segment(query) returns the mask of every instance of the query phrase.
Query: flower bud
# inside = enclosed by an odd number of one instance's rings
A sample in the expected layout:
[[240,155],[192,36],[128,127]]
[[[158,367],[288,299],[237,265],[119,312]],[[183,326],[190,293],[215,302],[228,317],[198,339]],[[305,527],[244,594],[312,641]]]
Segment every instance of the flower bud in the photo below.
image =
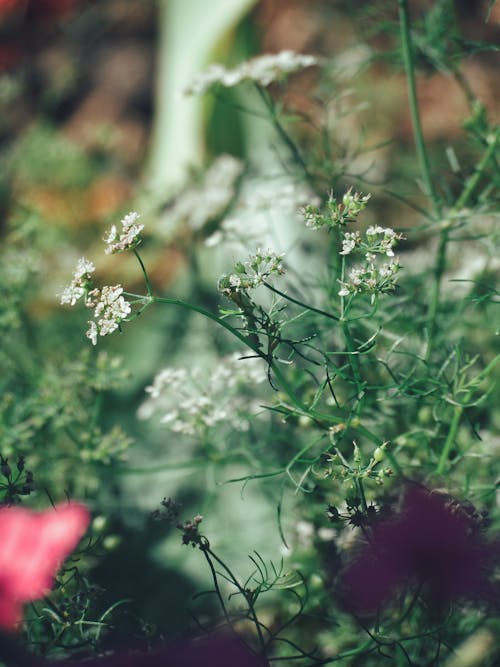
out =
[[9,464],[8,463],[8,459],[4,459],[3,456],[0,460],[0,471],[3,476],[7,478],[11,476],[11,468]]

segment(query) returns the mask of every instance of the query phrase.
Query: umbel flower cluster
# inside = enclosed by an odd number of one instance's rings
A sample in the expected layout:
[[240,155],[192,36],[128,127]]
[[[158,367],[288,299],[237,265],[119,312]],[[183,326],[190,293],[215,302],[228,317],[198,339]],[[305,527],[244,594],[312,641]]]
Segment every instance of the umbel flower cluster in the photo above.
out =
[[[315,230],[325,228],[329,230],[339,229],[342,236],[342,248],[338,253],[344,258],[350,255],[360,254],[364,257],[362,262],[351,267],[347,276],[345,274],[345,263],[343,263],[342,276],[339,280],[340,285],[339,296],[347,297],[362,293],[371,294],[373,302],[375,295],[393,291],[396,286],[396,275],[401,267],[398,260],[395,256],[394,249],[398,241],[404,238],[402,234],[396,232],[391,228],[385,228],[377,225],[368,227],[363,237],[358,230],[351,232],[343,231],[347,224],[356,221],[358,216],[366,207],[371,195],[365,195],[349,190],[344,194],[341,204],[331,195],[323,208],[310,205],[301,210],[307,227]],[[382,261],[386,256],[390,261]]]
[[[70,285],[65,288],[61,295],[61,304],[73,306],[83,297],[86,307],[93,310],[93,320],[88,320],[89,328],[85,334],[96,346],[98,337],[107,335],[115,331],[131,312],[131,305],[123,295],[123,289],[122,285],[105,286],[100,289],[92,286],[92,274],[95,270],[95,264],[83,257],[78,260]],[[120,233],[114,224],[103,240],[106,242],[105,254],[116,253],[135,248],[141,241],[140,234],[145,225],[138,224],[139,214],[135,212],[130,212],[121,221],[122,228]]]
[[89,321],[89,328],[85,335],[96,345],[98,335],[104,336],[113,332],[119,327],[120,322],[126,318],[131,312],[131,306],[122,295],[124,289],[119,285],[113,286],[105,286],[101,289],[95,288],[88,293],[85,303],[87,307],[94,309],[94,315],[95,321]]
[[363,292],[372,294],[389,292],[394,290],[396,285],[396,275],[401,267],[397,259],[386,262],[378,262],[378,256],[394,257],[394,245],[403,237],[390,228],[383,228],[379,226],[370,226],[365,233],[365,239],[363,239],[358,231],[344,233],[343,238],[341,255],[346,256],[356,252],[364,254],[364,263],[351,268],[347,280],[340,280],[341,288],[338,294],[343,297]]
[[243,81],[252,81],[265,87],[276,81],[285,79],[288,75],[298,71],[318,64],[319,60],[316,56],[296,53],[290,50],[285,50],[275,54],[266,54],[244,62],[234,69],[227,69],[219,64],[213,64],[203,73],[197,76],[183,93],[187,95],[198,95],[204,93],[216,84],[227,88],[236,86]]
[[136,223],[140,216],[137,212],[130,212],[121,220],[122,229],[120,233],[114,224],[103,239],[107,245],[105,252],[107,254],[114,254],[136,247],[140,242],[140,233],[143,229],[145,225]]
[[190,436],[201,435],[210,428],[224,425],[238,431],[245,431],[249,429],[248,399],[239,393],[240,388],[263,382],[266,378],[266,370],[261,360],[257,358],[242,359],[238,353],[220,358],[214,368],[204,372],[199,368],[179,368],[167,367],[158,372],[151,385],[145,390],[149,397],[139,408],[139,417],[145,419],[157,414],[161,416],[161,422],[172,431]]
[[61,305],[67,304],[73,307],[79,299],[87,292],[91,283],[91,276],[95,269],[95,265],[84,257],[81,257],[78,261],[71,283],[64,290],[61,295]]
[[357,217],[366,207],[371,196],[371,194],[364,195],[357,192],[353,192],[351,187],[343,196],[341,204],[339,203],[331,192],[324,208],[311,204],[303,207],[302,211],[305,221],[306,226],[314,230],[325,228],[332,229],[345,226],[350,222],[356,221]]
[[250,255],[247,261],[243,262],[237,262],[232,273],[224,275],[219,279],[219,291],[223,294],[229,297],[235,293],[256,288],[263,284],[266,279],[272,275],[283,275],[285,271],[282,261],[284,254],[279,254],[269,249],[265,252],[259,247],[254,255]]

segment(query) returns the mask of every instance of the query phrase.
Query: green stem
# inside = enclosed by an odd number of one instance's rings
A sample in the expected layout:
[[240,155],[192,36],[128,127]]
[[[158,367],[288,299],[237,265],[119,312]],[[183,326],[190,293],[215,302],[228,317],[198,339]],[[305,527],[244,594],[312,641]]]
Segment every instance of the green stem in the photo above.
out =
[[339,317],[325,311],[309,305],[302,302],[286,294],[264,281],[264,285],[271,291],[277,294],[283,298],[312,312],[315,312],[326,317],[335,321],[339,321]]
[[[178,306],[198,313],[213,321],[228,331],[267,363],[292,404],[299,413],[310,417],[320,423],[327,424],[340,424],[346,421],[346,417],[321,413],[308,407],[296,394],[293,388],[279,368],[273,358],[266,354],[245,335],[226,321],[215,314],[199,306],[188,303],[180,299],[154,296],[150,295],[146,296],[127,292],[126,295],[133,298],[142,299],[145,303],[144,308],[154,303],[164,303]],[[376,435],[366,428],[360,425],[355,425],[356,431],[378,445],[382,442]]]
[[431,359],[435,334],[437,326],[437,315],[439,307],[441,282],[446,268],[446,253],[450,230],[446,229],[441,232],[437,254],[437,258],[434,273],[434,282],[427,315],[428,329],[428,336],[426,354],[426,362]]
[[354,349],[353,342],[347,323],[343,323],[343,332],[347,347],[349,363],[353,374],[357,395],[357,403],[354,415],[359,416],[361,409],[362,401],[364,394],[364,384],[362,380],[359,362],[356,352]]
[[454,206],[455,210],[458,211],[466,204],[479,182],[491,158],[494,157],[498,144],[500,133],[500,129],[497,128],[495,134],[487,138],[489,145],[474,172],[468,179],[460,196]]
[[[456,436],[460,422],[465,406],[472,396],[472,391],[468,391],[463,401],[463,405],[457,405],[455,406],[447,437],[443,446],[436,470],[436,474],[442,474],[448,460],[450,451]],[[497,355],[477,376],[473,381],[475,385],[487,377],[500,360],[500,355]]]
[[144,264],[139,254],[136,249],[137,248],[133,248],[133,252],[137,259],[140,265],[144,278],[146,286],[148,296],[152,296],[152,289],[146,269]]
[[[261,653],[264,657],[266,648],[266,643],[263,636],[260,622],[258,619],[253,602],[249,597],[246,590],[238,581],[233,573],[225,563],[209,548],[203,551],[210,565],[211,563],[210,558],[208,558],[208,554],[214,560],[224,569],[227,574],[230,581],[245,599],[247,602],[250,614],[251,614],[252,620],[256,628],[261,649]],[[217,590],[218,595],[220,596],[220,592],[217,581],[215,576],[214,580]],[[212,565],[211,565],[212,573],[216,572]]]
[[[430,361],[436,330],[436,319],[439,306],[441,280],[446,268],[446,251],[449,238],[450,229],[446,228],[441,231],[435,271],[435,279],[428,312],[428,341],[426,355],[426,360]],[[461,194],[453,207],[456,212],[460,211],[466,204],[476,188],[489,162],[494,157],[498,143],[500,132],[497,130],[495,134],[491,136],[488,147],[473,173],[467,181]]]
[[274,104],[271,97],[269,95],[259,84],[255,84],[257,91],[268,111],[269,111],[271,122],[280,137],[289,150],[294,160],[301,168],[308,182],[312,184],[312,177],[302,156],[297,146],[286,131],[278,118]]
[[448,460],[449,454],[457,433],[463,411],[463,406],[455,406],[453,417],[450,426],[447,437],[443,446],[436,471],[437,474],[442,474]]
[[366,496],[365,496],[363,483],[361,478],[357,477],[359,478],[356,478],[356,483],[360,496],[360,498],[364,513],[365,513],[366,516],[368,512],[368,508],[366,500]]
[[426,189],[426,193],[431,199],[436,216],[439,217],[440,211],[440,203],[439,198],[434,186],[430,165],[422,129],[418,104],[416,89],[415,70],[409,20],[408,4],[408,0],[399,0],[399,10],[401,34],[401,46],[408,86],[409,103],[418,160],[422,176]]

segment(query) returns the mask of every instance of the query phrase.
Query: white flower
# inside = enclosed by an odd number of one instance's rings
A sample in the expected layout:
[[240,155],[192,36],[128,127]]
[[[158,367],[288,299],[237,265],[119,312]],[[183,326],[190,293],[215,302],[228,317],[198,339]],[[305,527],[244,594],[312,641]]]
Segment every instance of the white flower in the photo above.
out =
[[386,230],[380,226],[371,226],[367,228],[366,233],[367,236],[374,236],[378,234],[383,234]]
[[225,425],[237,431],[245,431],[249,429],[248,414],[254,408],[249,406],[248,397],[240,394],[242,386],[250,387],[257,383],[264,382],[267,376],[264,363],[259,359],[242,359],[238,353],[216,360],[213,367],[202,371],[196,368],[165,368],[156,375],[152,384],[145,390],[149,397],[141,406],[138,413],[140,418],[148,418],[158,412],[161,416],[161,423],[165,424],[171,431],[191,436],[205,434],[207,429]]
[[[394,247],[398,241],[404,238],[402,234],[398,234],[391,228],[384,228],[380,226],[370,226],[366,231],[369,246],[372,253],[377,253],[384,254],[389,257],[394,257]],[[383,239],[378,239],[375,237],[383,235]]]
[[252,289],[264,284],[265,280],[271,275],[282,275],[286,272],[282,262],[284,254],[278,254],[269,249],[264,252],[259,248],[255,254],[250,256],[248,260],[243,263],[239,261],[235,266],[235,273],[224,275],[219,279],[218,287],[221,292],[230,298],[234,294],[244,290]]
[[[244,163],[230,155],[224,154],[218,157],[195,184],[182,191],[167,208],[160,221],[160,231],[170,235],[171,230],[182,226],[196,232],[206,227],[207,223],[211,223],[222,218],[236,194],[237,183],[244,169]],[[215,245],[217,241],[216,232],[213,239]]]
[[229,277],[229,284],[232,288],[239,289],[241,286],[241,278],[235,274],[231,274]]
[[364,265],[353,267],[349,274],[349,279],[347,282],[339,281],[342,289],[338,292],[339,296],[347,296],[351,294],[366,293],[371,294],[373,299],[375,294],[380,294],[389,292],[394,290],[396,286],[396,275],[400,268],[398,261],[378,265],[374,262],[369,262]]
[[90,278],[90,275],[95,271],[95,267],[93,263],[85,258],[86,257],[82,257],[78,260],[74,275],[75,280],[80,280],[85,277]]
[[94,289],[87,294],[86,306],[94,309],[94,314],[95,322],[90,322],[90,327],[86,334],[95,346],[97,340],[97,335],[104,336],[113,332],[118,328],[120,324],[131,312],[131,306],[122,295],[124,289],[119,285],[113,286],[104,286],[102,290]]
[[344,227],[350,222],[354,221],[361,212],[365,209],[372,194],[363,195],[357,192],[353,192],[351,187],[343,196],[341,204],[339,203],[331,192],[327,201],[324,206],[320,207],[314,204],[310,204],[302,209],[302,213],[305,219],[306,226],[315,230],[325,227],[329,229],[337,227]]
[[72,283],[64,289],[61,295],[60,303],[63,305],[67,304],[73,307],[76,303],[83,295],[85,291],[82,287],[77,286],[77,285]]
[[265,54],[244,62],[234,69],[229,70],[219,64],[213,64],[203,73],[197,76],[184,92],[185,95],[195,95],[204,93],[215,84],[227,87],[237,86],[241,81],[248,80],[253,81],[265,87],[276,81],[284,78],[293,72],[319,64],[320,60],[316,56],[300,54],[287,50],[275,54]]
[[118,240],[119,236],[116,225],[113,225],[106,235],[102,238],[106,244],[112,244],[116,242]]
[[79,299],[88,291],[91,279],[91,275],[95,270],[95,265],[84,257],[81,257],[78,261],[75,270],[73,274],[73,278],[69,286],[65,287],[61,295],[60,302],[63,305],[67,304],[73,307]]
[[103,239],[107,245],[105,249],[105,254],[114,254],[134,247],[140,243],[140,233],[145,226],[137,223],[140,216],[138,212],[130,212],[121,220],[122,230],[120,234],[114,224]]
[[97,326],[94,321],[89,321],[88,324],[90,325],[88,330],[85,335],[89,338],[94,346],[96,345],[97,341],[98,331]]
[[359,232],[356,231],[352,233],[348,232],[344,234],[343,245],[342,251],[338,254],[342,255],[346,255],[350,254],[355,247],[361,243],[361,238]]

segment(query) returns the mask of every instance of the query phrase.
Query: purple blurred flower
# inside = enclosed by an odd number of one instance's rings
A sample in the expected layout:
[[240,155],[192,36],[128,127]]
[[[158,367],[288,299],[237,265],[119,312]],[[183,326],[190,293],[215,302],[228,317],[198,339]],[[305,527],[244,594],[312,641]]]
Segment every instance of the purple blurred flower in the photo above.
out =
[[[264,667],[265,663],[249,651],[238,639],[225,636],[217,636],[165,649],[149,654],[139,653],[117,654],[110,657],[84,663],[85,667],[196,667],[200,666],[207,667]],[[63,667],[77,667],[78,663],[65,663]],[[52,667],[57,667],[57,663]]]
[[10,667],[174,667],[265,667],[268,662],[252,654],[236,636],[219,635],[191,642],[170,647],[166,647],[149,652],[134,650],[118,652],[110,656],[81,662],[65,661],[46,661],[26,652],[18,641],[7,635],[0,633],[0,660],[5,660]]
[[495,591],[491,579],[494,568],[500,561],[500,542],[487,541],[481,530],[477,514],[471,504],[462,504],[447,496],[417,485],[407,486],[403,497],[400,510],[390,518],[380,520],[367,535],[370,541],[364,545],[344,571],[341,580],[342,596],[348,608],[356,613],[373,613],[383,604],[391,601],[395,595],[409,585],[417,585],[438,609],[457,598],[474,599],[489,602],[495,600]]

